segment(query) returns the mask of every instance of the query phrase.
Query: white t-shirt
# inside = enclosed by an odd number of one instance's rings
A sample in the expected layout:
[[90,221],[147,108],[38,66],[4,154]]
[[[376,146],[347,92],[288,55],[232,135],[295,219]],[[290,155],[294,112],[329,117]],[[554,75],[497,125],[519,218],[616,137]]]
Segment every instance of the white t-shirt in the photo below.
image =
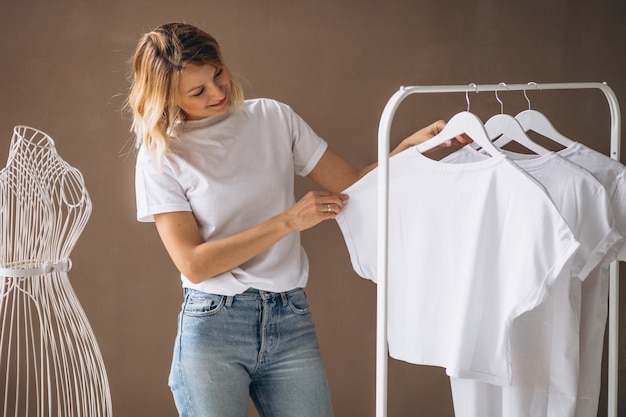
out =
[[[607,265],[600,265],[592,271],[582,285],[582,299],[580,323],[580,359],[576,417],[585,417],[597,415],[601,387],[603,346],[608,312],[609,270]],[[616,228],[622,235],[626,236],[626,166],[619,162],[591,148],[576,142],[568,147],[557,152],[560,156],[590,172],[606,189],[612,205]],[[620,251],[617,255],[617,260],[626,261],[626,244],[623,243]],[[532,158],[532,156],[521,156],[517,158]]]
[[[612,260],[623,239],[614,227],[613,213],[605,188],[588,172],[553,153],[531,157],[505,152],[512,159],[523,158],[515,162],[544,186],[556,206],[581,244],[573,259],[570,274],[558,276],[546,300],[536,308],[520,316],[513,323],[512,353],[513,381],[511,386],[498,387],[470,380],[451,378],[451,383],[456,415],[460,417],[493,417],[497,416],[516,417],[574,417],[576,406],[579,358],[578,351],[578,339],[582,282],[593,269]],[[466,146],[443,160],[458,163],[481,160],[487,156]],[[486,402],[490,403],[488,414],[485,409]]]
[[[191,211],[196,218],[202,238],[206,241],[224,238],[248,229],[284,211],[294,204],[294,173],[304,177],[313,169],[327,148],[327,144],[287,105],[268,99],[245,100],[243,108],[218,116],[196,121],[186,121],[178,127],[169,152],[164,159],[162,171],[158,170],[150,154],[142,147],[139,151],[136,168],[137,219],[144,222],[153,221],[153,214],[180,211]],[[308,260],[301,246],[299,233],[291,233],[264,252],[238,267],[194,285],[181,273],[183,286],[205,292],[226,295],[236,295],[250,288],[278,292],[305,286],[308,278]]]
[[[569,261],[579,245],[569,228],[542,187],[502,155],[478,162],[465,164],[446,164],[424,157],[414,147],[390,158],[389,221],[388,343],[390,356],[412,363],[445,367],[449,376],[475,379],[494,384],[511,383],[509,348],[510,326],[514,318],[540,304],[561,271],[567,268]],[[353,268],[362,277],[376,281],[377,223],[377,168],[344,191],[351,197],[337,219],[349,251]]]
[[[579,371],[580,379],[576,417],[596,416],[598,410],[599,398],[601,389],[603,345],[608,312],[609,272],[608,267],[602,266],[591,272],[583,284],[580,331],[580,366]],[[619,162],[601,153],[579,143],[574,144],[558,152],[559,155],[589,171],[607,189],[613,209],[617,229],[626,237],[626,166]],[[623,244],[621,250],[617,256],[619,261],[626,261],[626,244]]]

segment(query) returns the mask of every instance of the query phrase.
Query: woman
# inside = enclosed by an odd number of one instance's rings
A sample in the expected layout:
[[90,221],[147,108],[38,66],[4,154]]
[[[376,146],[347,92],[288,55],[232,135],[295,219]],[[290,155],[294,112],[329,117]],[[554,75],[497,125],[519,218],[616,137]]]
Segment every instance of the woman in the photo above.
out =
[[[336,217],[349,197],[341,192],[374,166],[359,171],[327,147],[326,143],[288,106],[270,99],[244,100],[241,88],[226,66],[215,38],[197,28],[181,22],[162,25],[141,37],[132,62],[134,78],[128,101],[133,113],[133,128],[139,148],[136,171],[138,220],[155,222],[160,238],[181,275],[184,295],[169,382],[180,416],[245,416],[250,395],[261,417],[333,416],[323,363],[303,288],[308,280],[308,261],[300,245],[299,232]],[[434,136],[445,124],[441,120],[403,140],[393,154]],[[311,191],[296,203],[294,196],[294,173],[311,179],[326,191]]]

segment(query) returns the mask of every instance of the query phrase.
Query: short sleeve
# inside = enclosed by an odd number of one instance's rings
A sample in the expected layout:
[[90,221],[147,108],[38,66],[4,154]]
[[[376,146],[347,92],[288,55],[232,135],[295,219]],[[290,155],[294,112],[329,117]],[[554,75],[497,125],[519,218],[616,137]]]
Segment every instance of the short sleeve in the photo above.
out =
[[291,128],[293,140],[293,153],[294,169],[296,174],[303,177],[309,174],[317,164],[328,147],[327,142],[318,136],[313,130],[300,116],[287,106],[291,114]]
[[585,205],[580,207],[580,218],[576,230],[581,246],[575,257],[578,261],[574,263],[572,273],[582,280],[586,279],[590,272],[598,266],[606,264],[614,260],[618,251],[623,245],[623,237],[615,227],[615,221],[613,211],[604,188],[600,187],[596,194],[585,199]]
[[335,219],[343,235],[354,271],[361,277],[377,283],[377,237],[378,227],[377,186],[378,170],[373,170],[342,192],[350,195],[350,199],[342,211],[337,215]]
[[191,207],[185,195],[184,191],[167,162],[165,160],[161,170],[158,169],[152,158],[146,150],[142,147],[139,152],[137,157],[135,177],[136,200],[137,210],[137,220],[141,222],[150,222],[154,221],[153,215],[161,213],[184,211],[191,211]]

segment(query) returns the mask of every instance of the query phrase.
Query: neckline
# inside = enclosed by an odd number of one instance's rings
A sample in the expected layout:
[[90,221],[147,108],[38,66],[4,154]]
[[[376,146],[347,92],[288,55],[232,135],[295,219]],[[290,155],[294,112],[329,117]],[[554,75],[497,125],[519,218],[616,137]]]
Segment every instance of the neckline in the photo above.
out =
[[582,145],[580,142],[574,142],[574,143],[567,147],[556,152],[561,156],[567,156],[573,153],[577,152],[581,149]]
[[457,163],[453,163],[432,159],[424,155],[418,150],[416,146],[414,146],[406,151],[411,151],[411,156],[420,160],[422,164],[427,165],[431,168],[444,171],[470,171],[488,169],[498,165],[509,158],[503,153],[501,153],[493,156],[487,155],[488,157],[482,160],[470,162]]
[[225,120],[235,113],[235,109],[230,108],[226,113],[216,116],[210,116],[203,119],[195,120],[179,121],[176,126],[183,131],[213,126]]

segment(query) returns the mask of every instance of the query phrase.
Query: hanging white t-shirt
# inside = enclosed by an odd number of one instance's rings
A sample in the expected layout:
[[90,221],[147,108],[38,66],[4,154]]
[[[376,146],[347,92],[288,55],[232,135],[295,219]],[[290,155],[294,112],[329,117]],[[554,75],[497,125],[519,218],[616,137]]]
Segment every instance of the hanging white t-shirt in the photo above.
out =
[[[595,267],[609,263],[624,238],[615,230],[612,209],[605,188],[588,172],[551,152],[542,156],[527,156],[506,152],[518,165],[543,185],[581,245],[573,259],[570,274],[558,276],[546,300],[536,308],[522,315],[513,322],[512,347],[513,382],[511,386],[497,387],[476,381],[451,378],[451,383],[456,417],[574,417],[578,387],[579,343],[578,339],[582,281]],[[446,162],[459,163],[481,160],[489,157],[470,148],[466,147],[444,158]],[[489,410],[484,409],[488,402]]]
[[[576,417],[585,417],[597,415],[601,387],[603,346],[608,313],[609,269],[607,265],[600,265],[590,273],[582,285],[582,299],[580,325],[580,353],[579,382]],[[626,236],[626,166],[619,162],[591,148],[577,142],[556,153],[560,156],[590,172],[606,189],[612,205],[616,228],[622,235]],[[626,244],[623,243],[617,256],[617,260],[626,261]],[[532,156],[521,156],[517,158],[532,158]]]
[[[565,269],[579,244],[544,189],[502,154],[481,162],[463,164],[446,164],[424,157],[414,147],[390,158],[389,221],[388,343],[390,356],[412,363],[445,367],[449,376],[475,379],[494,384],[510,384],[511,376],[509,349],[510,326],[514,318],[540,304],[560,272]],[[351,197],[337,219],[349,251],[353,268],[361,277],[377,281],[377,168],[344,191]]]
[[[591,272],[583,284],[580,331],[580,379],[576,417],[582,417],[595,416],[598,411],[599,398],[601,389],[603,345],[608,313],[609,271],[608,266],[602,266]],[[570,146],[558,152],[559,155],[589,171],[607,189],[613,209],[617,229],[626,237],[626,166],[619,162],[601,153],[579,143],[575,143]],[[626,244],[623,244],[621,250],[617,256],[617,260],[626,261]]]
[[[245,100],[243,108],[231,111],[224,115],[196,121],[187,121],[178,126],[169,151],[164,160],[162,171],[157,168],[150,154],[142,146],[137,157],[136,174],[137,217],[139,221],[153,221],[153,214],[180,211],[191,211],[196,218],[202,238],[206,241],[224,238],[246,230],[284,211],[294,204],[294,174],[305,176],[313,169],[327,148],[327,144],[287,105],[268,99]],[[301,246],[299,233],[291,233],[267,250],[232,270],[195,284],[181,274],[183,286],[209,293],[235,295],[251,288],[275,292],[287,291],[297,287],[304,287],[308,277],[308,260]]]

